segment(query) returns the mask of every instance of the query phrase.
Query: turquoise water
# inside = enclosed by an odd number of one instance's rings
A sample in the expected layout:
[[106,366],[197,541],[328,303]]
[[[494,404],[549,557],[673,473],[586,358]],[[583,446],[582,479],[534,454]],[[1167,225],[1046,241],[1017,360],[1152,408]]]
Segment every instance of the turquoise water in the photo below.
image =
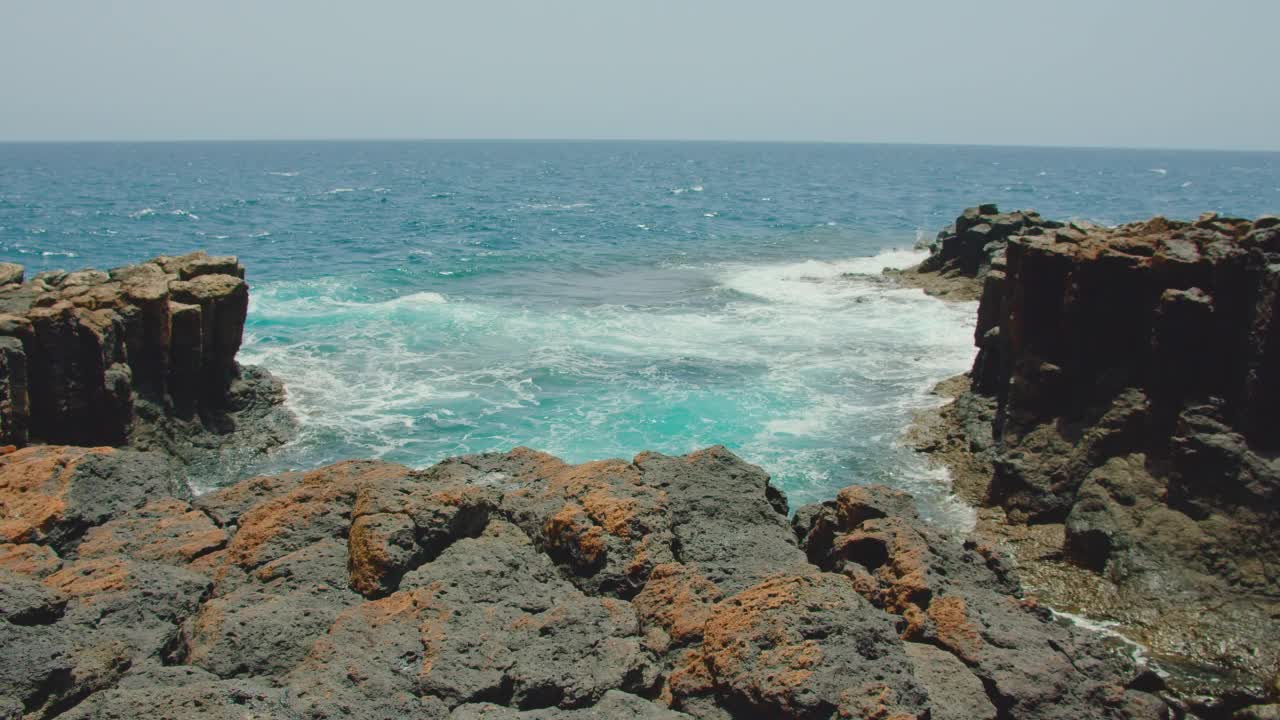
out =
[[926,391],[936,380],[968,369],[974,306],[948,305],[883,283],[879,270],[919,260],[910,247],[980,200],[1114,224],[1155,214],[1186,217],[1208,209],[1249,216],[1280,209],[1280,154],[810,144],[422,142],[0,145],[0,258],[35,270],[115,265],[198,248],[239,255],[248,268],[253,297],[242,360],[264,365],[287,381],[290,405],[303,422],[300,437],[250,471],[308,467],[346,457],[378,457],[421,467],[448,455],[530,445],[576,461],[654,450],[675,453],[720,442],[769,470],[797,503],[822,498],[851,482],[884,482],[915,491],[930,514],[963,516],[947,499],[946,479],[895,444],[912,411],[932,402]]

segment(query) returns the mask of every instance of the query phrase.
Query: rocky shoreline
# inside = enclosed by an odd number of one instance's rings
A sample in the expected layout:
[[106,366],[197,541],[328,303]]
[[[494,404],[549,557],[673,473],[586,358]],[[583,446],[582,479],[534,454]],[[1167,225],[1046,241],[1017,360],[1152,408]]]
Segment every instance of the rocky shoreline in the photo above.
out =
[[[935,720],[1218,717],[1270,716],[1254,694],[1209,702],[1174,690],[1123,642],[1062,620],[1024,589],[1009,559],[991,538],[954,536],[919,519],[911,496],[883,487],[848,486],[827,502],[792,509],[765,472],[718,446],[674,458],[654,453],[573,466],[531,449],[452,458],[420,471],[384,462],[350,461],[313,470],[250,478],[195,497],[189,485],[202,460],[265,447],[283,437],[278,382],[235,363],[248,293],[238,262],[196,254],[110,271],[57,274],[24,281],[17,271],[0,290],[5,347],[0,417],[10,446],[0,451],[0,718],[523,718],[529,720],[628,718]],[[999,465],[1002,437],[990,431],[1007,406],[966,391],[922,437],[940,438],[937,450],[969,463],[975,499],[987,461]],[[1023,511],[1029,529],[1053,524]]]
[[[919,419],[906,441],[951,469],[957,494],[979,507],[978,534],[1010,553],[1029,592],[1050,607],[1103,621],[1147,650],[1173,690],[1202,715],[1229,716],[1240,707],[1277,701],[1280,666],[1280,495],[1280,468],[1275,451],[1280,435],[1275,418],[1280,331],[1276,325],[1280,220],[1270,216],[1251,221],[1207,214],[1190,224],[1158,218],[1115,228],[1047,221],[1030,212],[1000,213],[993,205],[970,208],[939,237],[922,267],[895,274],[897,281],[932,291],[940,281],[980,283],[976,344],[980,349],[972,371],[937,388],[951,402]],[[1242,717],[1273,717],[1280,707],[1240,711]]]
[[248,308],[248,287],[243,266],[233,257],[216,257],[198,252],[178,257],[164,257],[107,271],[44,272],[25,282],[22,266],[0,263],[0,444],[21,447],[29,443],[124,446],[162,451],[194,467],[194,473],[214,483],[234,480],[249,458],[285,441],[293,432],[293,418],[280,407],[285,395],[282,384],[261,368],[243,367],[236,362]]
[[848,487],[832,501],[800,508],[789,522],[786,500],[763,472],[718,447],[676,458],[655,454],[574,466],[530,450],[455,458],[420,472],[382,462],[347,462],[306,473],[254,478],[193,499],[160,456],[128,450],[35,445],[0,458],[1,529],[0,707],[4,717],[71,718],[179,717],[364,718],[997,718],[1162,717],[1166,702],[1122,650],[1055,619],[1020,593],[1016,580],[991,548],[943,535],[914,516],[911,497],[883,488]]

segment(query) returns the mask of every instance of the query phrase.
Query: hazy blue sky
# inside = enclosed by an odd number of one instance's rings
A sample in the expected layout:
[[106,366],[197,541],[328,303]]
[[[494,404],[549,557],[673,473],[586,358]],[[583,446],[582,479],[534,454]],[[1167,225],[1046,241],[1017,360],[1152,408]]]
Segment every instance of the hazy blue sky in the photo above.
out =
[[368,0],[342,3],[323,0],[0,0],[0,139],[479,138],[617,138],[752,139],[1137,146],[1280,149],[1280,61],[1275,54],[1280,2],[1271,0],[1059,0],[778,1],[735,0],[633,1]]

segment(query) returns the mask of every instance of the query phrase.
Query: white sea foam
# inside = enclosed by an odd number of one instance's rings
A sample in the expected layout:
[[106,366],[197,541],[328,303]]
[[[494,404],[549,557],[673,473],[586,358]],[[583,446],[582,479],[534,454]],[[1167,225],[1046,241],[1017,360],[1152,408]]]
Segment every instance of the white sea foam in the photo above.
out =
[[592,203],[584,202],[560,203],[544,202],[546,203],[524,203],[519,206],[520,208],[534,210],[571,210],[592,207]]
[[414,307],[424,305],[429,305],[442,304],[447,302],[444,296],[435,292],[417,292],[386,301],[376,305],[395,308]]
[[1149,172],[1163,176],[1168,174],[1168,170],[1163,168],[1150,168]]
[[883,288],[849,280],[849,276],[879,276],[885,268],[901,269],[917,264],[929,254],[925,251],[905,250],[888,250],[871,257],[862,257],[836,261],[811,260],[795,263],[760,266],[743,265],[732,268],[722,279],[724,286],[743,293],[775,301],[796,302],[827,306],[838,305],[872,294],[884,292]]
[[270,175],[282,177],[295,177],[301,174],[299,171],[267,171],[267,174]]
[[[628,455],[647,447],[676,453],[723,442],[779,477],[795,504],[827,498],[838,487],[857,482],[885,482],[918,493],[927,516],[950,527],[970,528],[973,513],[951,497],[947,475],[894,443],[913,411],[937,402],[927,391],[936,381],[966,370],[972,359],[973,304],[947,304],[884,280],[881,268],[912,265],[924,255],[914,251],[888,251],[872,257],[761,264],[727,264],[668,269],[704,278],[705,299],[685,305],[533,308],[449,298],[428,290],[372,301],[349,282],[332,278],[261,284],[252,295],[245,361],[263,363],[287,383],[290,405],[303,421],[305,442],[334,455],[368,455],[421,465],[451,454],[528,444],[577,460]],[[331,457],[312,455],[308,465]]]
[[[1119,624],[1112,621],[1092,619],[1082,615],[1050,609],[1054,616],[1090,632],[1116,640],[1130,649],[1130,657],[1137,665],[1147,665],[1149,661],[1148,648],[1144,645],[1133,640],[1115,629]],[[1158,674],[1165,674],[1158,668],[1153,668]]]
[[150,216],[156,213],[155,209],[147,207],[128,214],[130,218],[137,219]]

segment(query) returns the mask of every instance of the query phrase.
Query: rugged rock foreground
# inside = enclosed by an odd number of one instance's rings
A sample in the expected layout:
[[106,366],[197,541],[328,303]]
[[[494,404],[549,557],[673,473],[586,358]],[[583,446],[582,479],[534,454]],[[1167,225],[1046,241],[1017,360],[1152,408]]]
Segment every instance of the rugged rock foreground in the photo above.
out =
[[244,269],[234,257],[212,257],[200,252],[178,257],[161,257],[139,264],[106,271],[46,272],[26,282],[22,266],[0,263],[0,445],[24,446],[30,442],[131,446],[162,449],[189,462],[203,460],[210,450],[226,447],[242,454],[277,444],[291,432],[290,417],[276,408],[284,397],[281,385],[262,370],[238,366],[235,358],[241,342],[249,298]]
[[1043,601],[1117,621],[1125,633],[1150,647],[1186,692],[1215,695],[1219,709],[1275,698],[1280,662],[1280,366],[1280,218],[1237,219],[1208,214],[1191,223],[1158,218],[1113,228],[1047,221],[1030,212],[1000,213],[993,205],[969,209],[941,234],[929,262],[902,278],[973,278],[982,284],[975,341],[980,350],[967,388],[922,435],[921,446],[949,460],[958,471],[958,486],[969,498],[998,510],[1005,534],[1020,544],[1021,569]]
[[378,462],[347,462],[310,472],[256,478],[192,499],[170,461],[160,454],[105,448],[34,446],[0,457],[0,717],[50,718],[895,718],[1167,718],[1156,680],[1092,636],[1062,624],[1020,594],[1017,583],[991,549],[941,535],[915,518],[910,497],[881,488],[847,487],[834,501],[800,508],[790,522],[785,499],[762,471],[718,447],[675,458],[656,454],[573,466],[532,450],[455,458],[421,471]]

